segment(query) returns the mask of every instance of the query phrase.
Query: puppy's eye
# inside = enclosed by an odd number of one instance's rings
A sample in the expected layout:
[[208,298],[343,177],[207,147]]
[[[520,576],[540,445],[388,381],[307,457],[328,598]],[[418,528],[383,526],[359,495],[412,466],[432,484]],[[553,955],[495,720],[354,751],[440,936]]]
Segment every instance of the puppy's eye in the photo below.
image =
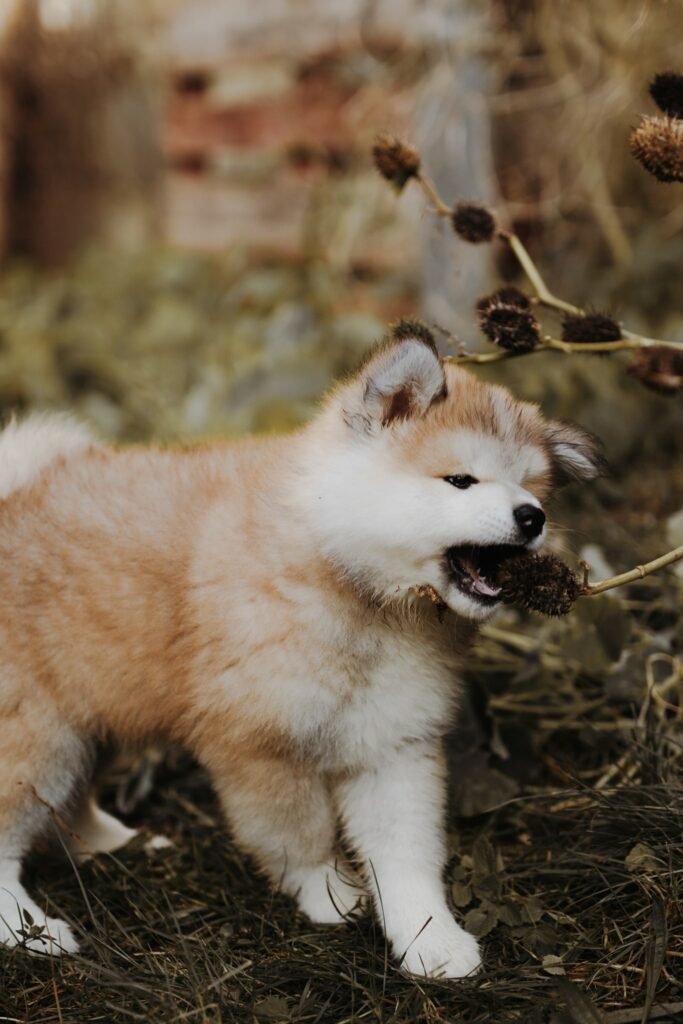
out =
[[473,485],[478,483],[478,480],[470,475],[456,475],[452,476],[448,476],[444,478],[446,482],[459,489],[466,489]]

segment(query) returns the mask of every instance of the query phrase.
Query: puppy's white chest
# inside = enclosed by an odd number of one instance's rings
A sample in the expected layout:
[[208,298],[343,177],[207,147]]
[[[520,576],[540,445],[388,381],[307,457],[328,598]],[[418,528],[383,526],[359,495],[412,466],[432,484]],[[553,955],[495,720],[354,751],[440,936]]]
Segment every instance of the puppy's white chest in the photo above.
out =
[[327,715],[323,732],[328,741],[320,754],[324,766],[332,769],[352,769],[371,765],[402,744],[438,734],[446,729],[451,719],[458,687],[455,665],[439,647],[412,633],[393,633],[378,641],[374,652],[365,658],[356,656],[348,667],[351,671],[346,679],[340,678],[340,700],[333,714]]

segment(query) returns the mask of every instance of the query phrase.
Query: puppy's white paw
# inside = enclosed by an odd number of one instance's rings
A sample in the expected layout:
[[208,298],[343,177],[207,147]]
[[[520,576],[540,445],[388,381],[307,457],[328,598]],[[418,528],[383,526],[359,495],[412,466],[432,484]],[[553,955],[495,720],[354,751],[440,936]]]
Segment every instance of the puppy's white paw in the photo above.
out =
[[481,965],[481,957],[476,939],[457,924],[448,911],[441,911],[431,916],[427,913],[417,927],[413,926],[411,939],[402,927],[400,936],[391,936],[393,950],[400,960],[401,971],[409,975],[459,979],[473,974]]
[[30,952],[36,954],[48,954],[54,956],[78,952],[79,945],[69,925],[59,919],[47,917],[43,919],[42,926],[38,925],[39,933],[34,937],[27,938],[23,945]]
[[20,946],[31,953],[58,956],[64,953],[75,953],[78,949],[78,944],[69,926],[59,919],[47,917],[24,892],[13,893],[5,891],[0,893],[0,942],[8,946]]
[[326,864],[310,868],[289,872],[286,881],[286,890],[296,896],[299,907],[309,918],[313,922],[319,924],[339,924],[350,915],[354,916],[362,912],[367,901],[367,896],[361,882],[347,863],[341,861],[336,864]]

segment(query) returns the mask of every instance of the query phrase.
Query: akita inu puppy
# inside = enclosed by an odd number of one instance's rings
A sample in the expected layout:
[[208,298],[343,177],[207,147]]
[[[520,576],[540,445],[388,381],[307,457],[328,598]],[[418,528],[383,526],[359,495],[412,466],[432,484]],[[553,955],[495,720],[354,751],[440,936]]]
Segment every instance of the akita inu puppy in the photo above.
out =
[[[351,380],[332,391],[312,423],[292,435],[171,450],[114,450],[93,442],[83,429],[60,418],[31,419],[6,429],[0,442],[0,939],[9,945],[22,941],[26,909],[44,934],[23,939],[32,950],[73,951],[77,944],[69,927],[41,911],[20,883],[21,860],[48,823],[51,806],[72,823],[81,850],[110,850],[131,834],[86,796],[93,746],[103,736],[130,744],[169,740],[183,744],[208,769],[237,842],[315,923],[336,923],[371,897],[396,957],[407,972],[461,978],[481,963],[477,943],[453,918],[444,889],[446,780],[441,740],[457,711],[460,664],[478,626],[497,607],[496,564],[513,549],[538,549],[545,536],[543,502],[556,481],[594,477],[600,460],[594,440],[575,427],[544,421],[537,409],[443,361],[419,329],[384,345]],[[432,585],[449,605],[445,615],[414,592],[417,585]],[[356,860],[353,868],[334,844],[339,823]]]

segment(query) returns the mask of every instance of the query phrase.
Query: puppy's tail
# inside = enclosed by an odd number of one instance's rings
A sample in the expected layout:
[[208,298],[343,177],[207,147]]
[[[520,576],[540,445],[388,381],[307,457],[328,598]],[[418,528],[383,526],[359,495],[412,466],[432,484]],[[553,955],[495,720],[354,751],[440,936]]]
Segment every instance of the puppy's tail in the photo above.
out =
[[85,426],[63,414],[34,414],[19,422],[13,419],[0,434],[0,499],[4,499],[14,491],[30,486],[47,467],[58,460],[72,457],[97,444],[96,440]]

